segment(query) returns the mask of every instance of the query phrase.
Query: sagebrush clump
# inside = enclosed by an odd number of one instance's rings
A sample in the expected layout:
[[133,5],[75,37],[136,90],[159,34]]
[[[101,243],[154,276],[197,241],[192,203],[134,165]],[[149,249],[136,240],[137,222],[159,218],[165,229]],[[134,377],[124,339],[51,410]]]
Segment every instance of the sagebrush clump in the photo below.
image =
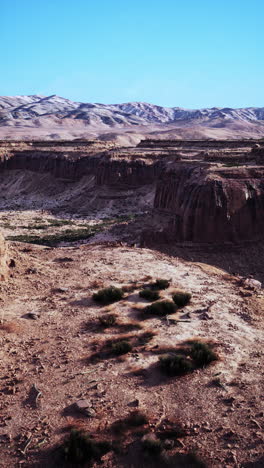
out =
[[105,328],[107,328],[115,325],[117,321],[117,319],[116,315],[112,314],[107,314],[109,315],[104,315],[100,317],[99,318],[100,325]]
[[203,367],[208,365],[212,362],[218,359],[217,355],[211,348],[208,344],[196,341],[189,343],[189,347],[175,349],[175,351],[164,355],[159,358],[159,362],[160,368],[162,372],[169,376],[178,376],[186,374],[200,367]]
[[111,287],[101,289],[96,293],[93,294],[93,300],[103,305],[106,305],[111,304],[118,301],[122,299],[124,295],[124,292],[119,288],[113,287],[115,286],[109,286]]
[[156,282],[151,284],[151,287],[154,289],[159,290],[163,290],[169,288],[170,284],[170,281],[166,279],[157,279]]
[[155,301],[159,299],[160,297],[159,292],[154,290],[152,290],[148,288],[147,288],[140,291],[139,294],[140,297],[150,301]]
[[191,361],[184,356],[176,354],[170,354],[162,356],[161,356],[159,361],[162,372],[169,376],[178,376],[183,375],[193,370],[193,366]]
[[215,352],[208,346],[208,344],[200,342],[194,342],[191,346],[190,355],[193,360],[198,367],[202,367],[209,364],[213,361],[217,360],[217,356]]
[[165,316],[169,314],[173,314],[177,309],[177,307],[175,303],[171,301],[167,300],[163,300],[165,301],[158,301],[148,306],[147,306],[143,309],[143,313],[146,315],[150,315]]
[[179,290],[175,291],[172,298],[173,298],[173,300],[178,307],[183,307],[189,303],[191,299],[192,296],[191,293],[184,291]]
[[111,350],[113,354],[117,355],[121,355],[126,354],[132,350],[132,346],[130,342],[125,340],[122,340],[114,343],[112,343]]

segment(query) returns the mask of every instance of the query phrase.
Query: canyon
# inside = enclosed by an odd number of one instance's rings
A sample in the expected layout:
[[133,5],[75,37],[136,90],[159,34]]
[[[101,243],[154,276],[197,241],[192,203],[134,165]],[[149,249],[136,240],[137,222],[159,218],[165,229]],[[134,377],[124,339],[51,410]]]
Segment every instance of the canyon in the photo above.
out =
[[[2,369],[0,400],[0,428],[1,466],[23,466],[27,468],[52,468],[71,465],[63,459],[66,440],[74,430],[88,432],[92,440],[109,446],[109,452],[81,466],[109,468],[216,468],[223,467],[260,468],[263,464],[263,414],[261,403],[263,392],[263,314],[264,306],[263,281],[264,142],[254,139],[205,140],[145,138],[135,146],[121,146],[115,141],[102,141],[98,139],[60,140],[0,140],[0,233],[0,278],[1,319],[0,324],[0,353]],[[186,346],[198,341],[214,348],[218,360],[179,376],[164,376],[159,369],[160,357],[178,352],[186,354]],[[164,316],[143,316],[149,302],[140,294],[159,279],[165,279],[169,286],[159,292],[160,301],[171,301],[176,291],[188,291],[191,297],[189,303]],[[111,285],[123,291],[120,301],[107,305],[95,303],[94,294]],[[127,341],[132,345],[130,351],[120,357],[109,353],[112,344]],[[149,454],[143,449],[146,437],[151,437],[159,447],[159,453]],[[144,414],[144,423],[129,427],[130,417]],[[111,326],[102,327],[102,319],[115,320]]]
[[[106,210],[109,216],[113,213],[122,215],[126,213],[135,214],[145,213],[144,223],[141,228],[140,239],[136,238],[134,242],[209,243],[213,244],[251,242],[263,240],[264,187],[263,182],[264,165],[263,152],[264,146],[253,140],[223,140],[213,141],[191,140],[144,140],[135,147],[121,147],[112,142],[84,141],[74,142],[70,141],[50,142],[0,142],[0,185],[6,192],[2,203],[8,204],[15,185],[23,210],[27,205],[27,196],[35,190],[35,205],[41,190],[43,198],[56,198],[54,208],[77,214],[88,213],[92,210]],[[45,182],[41,182],[41,174],[45,174]]]

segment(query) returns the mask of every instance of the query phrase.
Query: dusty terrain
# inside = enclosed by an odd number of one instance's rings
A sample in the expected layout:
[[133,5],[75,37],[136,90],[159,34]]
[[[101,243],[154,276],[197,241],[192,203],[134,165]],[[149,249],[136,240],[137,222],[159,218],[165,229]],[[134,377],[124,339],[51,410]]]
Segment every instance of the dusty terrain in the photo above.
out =
[[[1,466],[51,466],[55,454],[49,451],[63,440],[67,427],[77,425],[98,436],[118,440],[120,453],[111,452],[105,457],[101,466],[149,466],[147,461],[143,461],[139,446],[142,435],[128,431],[117,436],[111,427],[114,422],[124,418],[137,406],[149,416],[149,424],[143,428],[143,432],[155,432],[166,419],[180,421],[188,432],[167,452],[171,456],[176,453],[185,454],[195,451],[210,466],[261,466],[263,442],[263,410],[261,403],[263,376],[262,356],[263,350],[263,293],[246,290],[238,279],[212,267],[162,255],[146,249],[99,245],[52,249],[13,243],[9,255],[16,260],[9,283],[1,285],[1,310],[3,322],[1,336],[2,385],[1,402]],[[158,356],[165,350],[197,337],[214,342],[220,361],[188,376],[169,378],[162,376],[157,369]],[[177,321],[152,318],[143,321],[134,306],[146,302],[138,297],[138,287],[149,279],[159,277],[171,279],[171,288],[164,291],[164,296],[169,297],[174,286],[190,290],[193,295],[190,305],[169,318]],[[140,336],[147,330],[156,333],[149,342],[136,345],[132,352],[122,358],[106,357],[94,362],[88,359],[108,338],[115,339],[127,334]],[[127,293],[123,300],[109,308],[96,306],[90,296],[100,286],[132,284],[136,281],[140,283],[133,292]],[[119,326],[105,331],[98,325],[98,316],[111,311],[118,315]],[[88,399],[95,412],[94,418],[87,418],[75,412],[72,405],[81,398]],[[32,389],[34,384],[41,393],[36,403]],[[36,321],[29,318],[30,313],[35,314]],[[136,324],[142,326],[141,330],[134,329]]]
[[[263,234],[256,221],[262,217],[262,150],[254,141],[230,142],[168,142],[166,149],[159,143],[150,141],[131,149],[119,148],[112,144],[80,142],[76,148],[69,143],[55,144],[1,143],[0,190],[0,230],[7,240],[8,249],[0,238],[1,310],[0,338],[2,371],[1,375],[0,420],[1,466],[39,468],[63,466],[60,448],[74,426],[85,430],[97,440],[112,442],[112,449],[93,465],[110,468],[161,467],[233,467],[250,468],[263,466],[263,325],[264,293],[257,279],[263,283]],[[171,220],[175,220],[187,199],[188,226],[196,213],[206,221],[216,220],[221,206],[221,220],[236,223],[237,209],[250,239],[235,237],[236,242],[195,242],[179,239]],[[160,356],[195,339],[209,343],[217,354],[218,360],[185,376],[167,377],[160,373],[158,364]],[[161,291],[162,298],[170,300],[176,287],[192,293],[191,303],[165,318],[143,317],[142,310],[148,303],[138,295],[146,284],[159,278],[170,279],[170,288]],[[110,306],[98,306],[92,298],[93,293],[111,285],[125,288],[125,298]],[[142,439],[150,433],[162,439],[162,453],[147,456],[142,447]],[[127,339],[134,347],[129,353],[116,358],[109,350],[109,341]],[[138,427],[128,426],[127,419],[135,409],[146,414],[146,422]],[[112,327],[102,328],[98,318],[115,314],[118,322]],[[87,400],[90,417],[78,411],[75,404],[81,399]],[[178,179],[186,190],[177,191]],[[219,223],[222,240],[226,232]],[[212,183],[215,190],[207,192]]]

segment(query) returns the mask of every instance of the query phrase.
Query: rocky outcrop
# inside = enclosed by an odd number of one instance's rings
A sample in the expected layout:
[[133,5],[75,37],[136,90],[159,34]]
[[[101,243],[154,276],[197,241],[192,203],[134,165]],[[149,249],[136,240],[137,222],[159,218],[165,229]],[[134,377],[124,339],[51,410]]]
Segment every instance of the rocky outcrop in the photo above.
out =
[[152,238],[157,241],[210,243],[235,242],[263,239],[264,227],[264,184],[263,179],[264,171],[257,168],[222,168],[212,171],[209,165],[178,164],[174,169],[164,174],[158,182],[154,204],[154,212],[150,228],[145,232],[143,237],[148,243]]
[[134,158],[133,153],[130,155],[118,155],[112,154],[99,146],[88,152],[82,151],[71,151],[67,148],[64,152],[56,149],[41,149],[38,147],[35,149],[17,149],[9,150],[0,154],[0,171],[11,170],[17,170],[30,171],[42,173],[49,173],[55,177],[62,179],[74,180],[75,181],[80,179],[84,176],[91,175],[95,176],[96,185],[120,185],[128,187],[138,186],[152,183],[160,174],[164,165],[158,158]]
[[143,148],[176,148],[183,149],[181,148],[196,149],[227,149],[252,148],[253,145],[256,144],[256,140],[226,140],[228,139],[220,140],[193,140],[181,139],[177,140],[161,139],[146,139],[141,141],[138,145],[138,147]]
[[263,143],[261,146],[260,144],[256,144],[252,150],[251,153],[252,157],[255,159],[256,163],[256,164],[260,165],[264,165],[264,148]]

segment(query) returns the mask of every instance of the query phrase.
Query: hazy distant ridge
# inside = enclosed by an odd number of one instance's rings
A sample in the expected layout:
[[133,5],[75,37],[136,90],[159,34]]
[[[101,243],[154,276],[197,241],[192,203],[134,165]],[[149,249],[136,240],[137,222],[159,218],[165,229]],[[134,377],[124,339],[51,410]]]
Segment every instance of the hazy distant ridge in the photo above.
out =
[[65,119],[65,118],[86,120],[91,124],[101,124],[110,126],[121,125],[141,125],[153,123],[158,124],[171,124],[179,122],[198,122],[219,119],[229,119],[241,121],[255,121],[264,120],[264,107],[260,108],[253,108],[255,107],[234,109],[230,108],[213,108],[195,109],[193,110],[176,107],[169,108],[146,103],[134,102],[119,104],[96,104],[75,102],[69,100],[55,95],[45,97],[37,95],[29,96],[0,97],[0,125],[11,124],[12,120],[24,119],[28,120],[40,117],[55,117],[59,119]]
[[187,109],[176,107],[169,108],[147,103],[133,102],[117,104],[83,103],[69,100],[56,95],[48,96],[33,95],[24,96],[0,97],[0,138],[28,138],[32,137],[55,138],[93,137],[114,139],[118,136],[126,134],[126,139],[134,138],[134,143],[142,137],[153,134],[164,138],[207,138],[222,138],[254,137],[259,138],[264,135],[264,107],[255,107],[234,109],[230,108],[221,108]]

